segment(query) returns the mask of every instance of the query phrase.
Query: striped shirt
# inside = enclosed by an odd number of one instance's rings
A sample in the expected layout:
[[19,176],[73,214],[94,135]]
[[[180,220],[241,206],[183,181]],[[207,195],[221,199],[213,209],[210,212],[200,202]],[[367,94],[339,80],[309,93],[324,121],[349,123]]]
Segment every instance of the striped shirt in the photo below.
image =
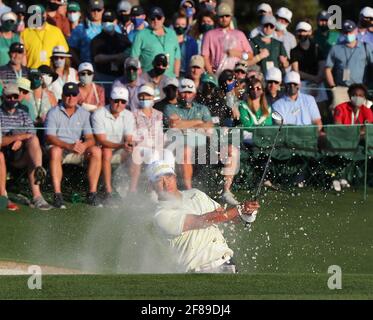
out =
[[163,115],[160,111],[153,109],[152,112],[151,117],[146,116],[142,110],[139,109],[133,112],[135,120],[136,126],[136,141],[144,146],[151,147],[159,145],[159,143],[163,143]]
[[3,136],[21,133],[35,133],[34,126],[32,121],[28,113],[23,110],[19,108],[16,108],[14,113],[10,113],[5,109],[3,105],[0,108],[0,119],[1,131]]
[[23,77],[24,78],[28,78],[29,74],[29,68],[22,66],[20,71],[16,72],[12,67],[11,63],[9,61],[9,63],[0,67],[0,81],[3,83],[14,82],[19,78]]

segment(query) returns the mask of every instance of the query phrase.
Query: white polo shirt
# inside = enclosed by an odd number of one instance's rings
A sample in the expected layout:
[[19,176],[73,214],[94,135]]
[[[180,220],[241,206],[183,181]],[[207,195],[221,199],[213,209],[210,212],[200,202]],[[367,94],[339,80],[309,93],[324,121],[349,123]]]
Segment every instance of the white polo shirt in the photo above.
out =
[[183,232],[184,222],[187,215],[202,215],[213,211],[220,207],[220,205],[204,193],[196,189],[182,191],[182,198],[168,201],[160,201],[154,218],[156,226],[165,234],[172,248],[176,253],[178,263],[184,268],[186,272],[193,271],[197,272],[215,268],[227,261],[233,256],[233,252],[228,246],[225,239],[222,234],[217,225],[213,225],[207,228],[192,230]]
[[123,140],[123,136],[127,136],[134,135],[135,131],[135,120],[133,114],[129,111],[125,109],[121,112],[117,118],[112,115],[110,111],[110,105],[105,106],[105,107],[97,109],[92,115],[91,121],[94,134],[105,134],[107,139],[111,142],[116,143],[121,143]]

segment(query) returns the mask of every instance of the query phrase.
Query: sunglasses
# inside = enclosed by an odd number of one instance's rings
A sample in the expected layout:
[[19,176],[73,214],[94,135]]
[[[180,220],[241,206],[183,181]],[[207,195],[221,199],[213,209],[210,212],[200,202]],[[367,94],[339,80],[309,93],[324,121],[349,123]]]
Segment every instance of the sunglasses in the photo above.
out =
[[64,94],[65,97],[77,97],[78,95],[78,93],[67,93],[69,94]]
[[191,89],[192,89],[195,87],[192,85],[181,85],[182,90],[183,89],[188,89],[186,88]]
[[266,24],[265,23],[264,28],[268,28],[273,29],[275,28],[275,26],[271,24]]
[[255,91],[260,91],[264,90],[260,87],[258,86],[256,87],[250,87],[250,90]]
[[14,94],[10,95],[6,95],[5,98],[7,100],[17,100],[19,99],[19,95],[17,94]]
[[163,17],[159,16],[154,16],[156,17],[151,17],[150,20],[153,21],[158,20],[158,21],[162,20]]
[[89,71],[82,71],[84,72],[80,72],[79,75],[83,76],[88,75],[89,76],[93,75],[93,72]]
[[54,56],[53,59],[56,60],[64,60],[65,58],[66,57]]
[[223,15],[219,16],[220,20],[222,18],[227,18],[232,16],[229,15]]
[[274,84],[278,85],[280,83],[277,81],[270,80],[272,81],[267,81],[267,83],[273,85]]
[[113,99],[114,103],[117,104],[122,103],[120,104],[125,104],[128,102],[126,100],[122,99]]
[[10,52],[13,53],[23,54],[24,53],[24,49],[14,49]]
[[100,12],[104,9],[99,9],[95,8],[97,9],[91,9],[91,12]]
[[29,91],[19,88],[20,93],[24,94],[25,95],[29,93]]

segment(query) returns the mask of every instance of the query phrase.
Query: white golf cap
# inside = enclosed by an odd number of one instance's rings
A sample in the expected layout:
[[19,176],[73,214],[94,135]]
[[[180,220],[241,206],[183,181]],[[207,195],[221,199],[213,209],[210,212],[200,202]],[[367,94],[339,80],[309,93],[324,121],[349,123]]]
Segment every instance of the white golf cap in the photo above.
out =
[[291,11],[287,8],[286,7],[282,7],[277,10],[276,15],[277,17],[282,18],[286,20],[290,23],[293,15]]
[[121,87],[114,87],[111,92],[111,96],[110,94],[111,99],[115,100],[116,99],[120,99],[124,100],[128,102],[129,98],[129,93],[127,88]]
[[145,93],[151,96],[155,96],[155,92],[154,87],[151,83],[148,83],[141,85],[138,90],[137,93],[138,95],[142,93]]
[[267,13],[272,12],[272,8],[269,4],[265,3],[260,3],[262,4],[259,4],[257,8],[257,12],[263,11]]
[[185,92],[196,93],[196,87],[194,81],[190,79],[188,79],[184,78],[186,79],[182,79],[179,84],[179,92],[181,93]]
[[303,22],[299,22],[296,27],[296,31],[302,30],[304,31],[308,31],[306,32],[312,31],[312,27],[309,23],[302,21]]
[[360,16],[362,16],[366,18],[373,18],[373,8],[366,6],[368,7],[364,7],[360,12]]
[[290,71],[285,75],[285,79],[284,80],[285,84],[292,83],[299,84],[297,85],[301,84],[301,80],[300,75],[299,73],[294,71]]
[[282,74],[280,69],[275,67],[271,67],[273,68],[269,68],[266,73],[265,78],[266,81],[275,81],[281,83],[282,81]]
[[16,14],[12,12],[7,12],[1,15],[1,21],[5,22],[6,21],[10,20],[17,21],[17,19],[18,19]]
[[132,7],[131,3],[128,1],[123,0],[119,2],[117,6],[117,11],[119,12],[121,11],[130,12]]
[[80,73],[82,71],[89,71],[94,72],[94,70],[92,64],[88,62],[84,62],[80,64],[78,68],[78,73]]
[[175,175],[175,172],[171,165],[165,161],[159,160],[150,164],[147,169],[147,176],[150,181],[153,182],[158,181],[156,180],[163,176],[170,174]]
[[179,82],[177,78],[169,78],[164,82],[163,87],[164,88],[170,85],[172,85],[176,87],[177,89],[179,86]]

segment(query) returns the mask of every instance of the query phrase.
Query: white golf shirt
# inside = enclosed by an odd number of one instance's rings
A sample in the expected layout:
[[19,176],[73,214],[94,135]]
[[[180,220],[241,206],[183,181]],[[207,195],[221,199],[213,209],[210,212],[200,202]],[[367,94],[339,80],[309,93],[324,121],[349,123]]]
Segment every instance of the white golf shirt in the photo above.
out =
[[170,243],[171,247],[177,255],[177,260],[180,265],[185,267],[185,271],[193,271],[198,272],[216,268],[226,262],[233,256],[233,252],[228,246],[225,239],[216,224],[207,228],[192,230],[183,232],[183,228],[186,215],[202,215],[216,210],[220,205],[204,193],[196,189],[190,189],[192,190],[182,191],[182,198],[168,201],[160,201],[155,216],[155,223],[166,236]]
[[91,121],[94,134],[105,134],[108,141],[115,143],[121,143],[123,140],[123,136],[134,135],[135,131],[135,120],[133,114],[129,111],[125,109],[120,114],[118,118],[116,118],[111,114],[110,109],[110,105],[105,106],[105,107],[97,109],[92,115]]

